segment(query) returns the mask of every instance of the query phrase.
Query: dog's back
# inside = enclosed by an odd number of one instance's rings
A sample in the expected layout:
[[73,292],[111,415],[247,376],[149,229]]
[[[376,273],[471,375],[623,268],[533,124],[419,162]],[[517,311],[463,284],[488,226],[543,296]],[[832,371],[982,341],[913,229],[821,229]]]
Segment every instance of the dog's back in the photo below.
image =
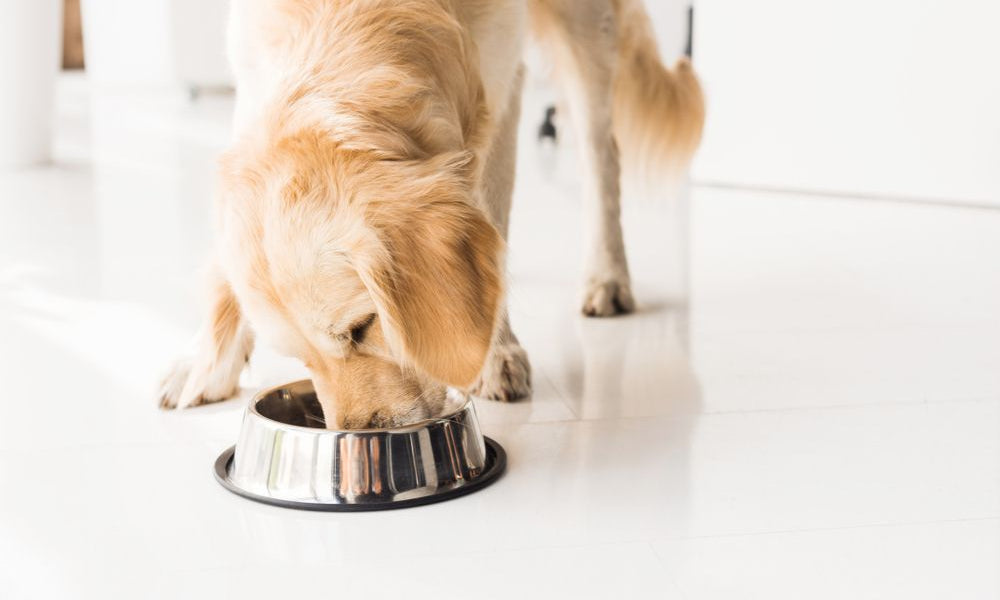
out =
[[551,58],[569,94],[586,94],[587,76],[582,70],[610,70],[614,73],[612,94],[614,131],[627,165],[647,164],[656,167],[681,167],[699,144],[704,115],[703,97],[689,60],[682,59],[670,70],[661,63],[653,33],[641,0],[409,0],[405,2],[378,0],[234,0],[229,28],[230,56],[240,89],[236,120],[238,129],[260,111],[269,91],[285,73],[279,59],[317,31],[329,33],[333,29],[323,20],[340,12],[348,22],[365,12],[390,10],[428,17],[432,15],[453,14],[475,42],[479,59],[477,68],[490,114],[499,122],[518,70],[525,26],[529,24],[539,42]]

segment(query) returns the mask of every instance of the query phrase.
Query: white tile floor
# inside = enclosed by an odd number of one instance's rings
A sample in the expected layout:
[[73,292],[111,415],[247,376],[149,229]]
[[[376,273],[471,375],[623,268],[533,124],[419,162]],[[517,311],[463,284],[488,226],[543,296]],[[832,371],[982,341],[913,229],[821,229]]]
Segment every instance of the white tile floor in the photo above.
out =
[[[310,514],[257,505],[228,494],[213,481],[209,468],[217,454],[235,440],[243,404],[237,401],[181,413],[160,413],[151,394],[158,374],[192,334],[197,318],[196,270],[211,243],[208,219],[213,157],[226,142],[229,99],[207,97],[194,106],[175,98],[88,94],[80,79],[62,82],[57,167],[0,177],[0,598],[198,598],[315,597],[416,598],[941,599],[1000,599],[1000,212],[694,188],[689,200],[631,202],[625,221],[641,311],[626,318],[598,321],[578,318],[575,305],[580,233],[572,155],[540,153],[530,138],[541,95],[529,93],[511,248],[511,310],[515,329],[534,360],[536,396],[514,406],[478,403],[485,428],[510,454],[509,473],[494,487],[450,503],[378,514]],[[247,388],[298,376],[299,366],[263,352],[255,359]]]

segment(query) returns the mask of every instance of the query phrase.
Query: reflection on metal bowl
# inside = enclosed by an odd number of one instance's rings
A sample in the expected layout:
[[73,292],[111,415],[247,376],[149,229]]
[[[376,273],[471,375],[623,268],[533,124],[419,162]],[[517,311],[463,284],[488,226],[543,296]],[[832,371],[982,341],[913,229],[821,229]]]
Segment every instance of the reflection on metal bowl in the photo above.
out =
[[310,381],[300,381],[261,392],[253,398],[247,410],[237,445],[225,451],[216,462],[216,477],[228,490],[250,499],[282,506],[314,510],[341,511],[381,510],[432,503],[463,495],[489,485],[503,473],[507,457],[498,443],[482,435],[471,400],[451,414],[400,428],[338,431],[325,429],[321,409]]

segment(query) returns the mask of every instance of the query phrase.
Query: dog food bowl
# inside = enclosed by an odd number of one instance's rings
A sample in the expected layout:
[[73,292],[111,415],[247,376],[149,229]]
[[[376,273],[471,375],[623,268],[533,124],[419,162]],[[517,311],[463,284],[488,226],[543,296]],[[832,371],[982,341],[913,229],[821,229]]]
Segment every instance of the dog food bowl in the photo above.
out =
[[226,489],[252,500],[285,507],[325,511],[361,511],[400,508],[438,502],[473,492],[494,482],[505,470],[506,456],[501,446],[481,433],[474,407],[470,400],[453,413],[400,428],[338,431],[325,429],[321,408],[310,380],[305,380],[266,390],[254,396],[247,410],[237,444],[221,454],[215,464],[215,477]]

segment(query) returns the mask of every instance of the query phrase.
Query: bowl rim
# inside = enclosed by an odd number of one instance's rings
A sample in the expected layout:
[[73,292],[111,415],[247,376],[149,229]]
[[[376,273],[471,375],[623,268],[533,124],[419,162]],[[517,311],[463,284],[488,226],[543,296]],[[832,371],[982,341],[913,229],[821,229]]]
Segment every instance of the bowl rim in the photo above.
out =
[[279,390],[302,384],[306,384],[315,390],[311,379],[300,379],[269,387],[257,391],[250,399],[247,412],[255,417],[267,422],[276,424],[285,429],[316,433],[321,432],[344,435],[358,434],[395,433],[408,433],[427,428],[434,424],[451,420],[459,414],[471,411],[478,421],[472,395],[466,395],[466,399],[459,408],[442,416],[429,418],[397,428],[336,429],[308,427],[286,423],[268,417],[258,412],[256,407],[259,401],[266,396]]

